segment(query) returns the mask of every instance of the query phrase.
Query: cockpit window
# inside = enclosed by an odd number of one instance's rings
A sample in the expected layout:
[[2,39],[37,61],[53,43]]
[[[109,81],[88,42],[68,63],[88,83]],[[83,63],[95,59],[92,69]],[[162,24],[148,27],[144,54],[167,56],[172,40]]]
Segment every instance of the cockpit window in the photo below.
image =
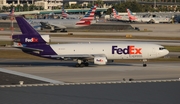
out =
[[159,50],[163,50],[167,48],[161,47],[160,46]]

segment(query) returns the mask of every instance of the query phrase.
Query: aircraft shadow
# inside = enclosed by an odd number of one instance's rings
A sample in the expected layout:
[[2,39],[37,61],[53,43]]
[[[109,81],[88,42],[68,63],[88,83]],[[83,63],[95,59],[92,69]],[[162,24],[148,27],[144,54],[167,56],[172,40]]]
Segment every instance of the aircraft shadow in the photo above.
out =
[[[71,67],[75,67],[76,62],[36,62],[32,61],[34,62],[0,62],[0,66],[4,66],[9,67],[7,66],[12,67],[12,66],[15,67],[22,67],[37,66],[64,66]],[[135,66],[133,64],[129,63],[109,63],[105,66]],[[91,64],[87,67],[95,67],[100,65],[94,65],[93,63],[89,63]]]

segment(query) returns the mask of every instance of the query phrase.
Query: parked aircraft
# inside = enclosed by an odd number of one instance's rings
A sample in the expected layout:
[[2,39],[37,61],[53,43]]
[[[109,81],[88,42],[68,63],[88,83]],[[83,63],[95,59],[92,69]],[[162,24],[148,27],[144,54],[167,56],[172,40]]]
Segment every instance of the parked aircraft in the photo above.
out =
[[129,20],[135,22],[146,22],[146,23],[150,22],[152,18],[150,17],[141,17],[133,15],[131,11],[128,9],[127,9]]
[[83,15],[77,14],[68,14],[62,6],[62,10],[60,11],[62,11],[61,16],[63,19],[77,19],[82,18]]
[[20,49],[24,52],[29,54],[34,55],[41,57],[53,59],[62,59],[64,60],[69,59],[76,60],[77,62],[76,67],[88,66],[90,61],[91,61],[95,62],[93,63],[99,65],[103,65],[107,64],[108,60],[121,59],[142,59],[143,61],[143,65],[145,68],[147,59],[152,59],[160,57],[167,55],[170,52],[162,46],[154,44],[146,43],[138,43],[128,42],[130,43],[122,42],[114,42],[94,43],[85,43],[77,44],[73,43],[65,44],[47,44],[49,41],[49,35],[41,35],[22,17],[16,17],[16,20],[21,30],[22,34],[18,35],[13,35],[12,38],[14,42],[14,47]]
[[32,19],[33,22],[37,22],[41,23],[42,27],[42,29],[50,29],[54,31],[58,31],[58,30],[62,31],[66,31],[66,28],[76,28],[84,26],[88,26],[93,23],[94,16],[96,9],[96,5],[92,7],[85,16],[81,19]]
[[149,16],[142,17],[133,15],[131,11],[128,9],[127,8],[128,16],[130,21],[139,22],[153,23],[167,23],[171,22],[171,19],[167,17],[161,17],[155,16],[151,14],[147,15]]
[[13,16],[14,14],[14,8],[13,8],[9,11],[11,12],[1,13],[0,14],[0,18],[5,19],[9,16]]

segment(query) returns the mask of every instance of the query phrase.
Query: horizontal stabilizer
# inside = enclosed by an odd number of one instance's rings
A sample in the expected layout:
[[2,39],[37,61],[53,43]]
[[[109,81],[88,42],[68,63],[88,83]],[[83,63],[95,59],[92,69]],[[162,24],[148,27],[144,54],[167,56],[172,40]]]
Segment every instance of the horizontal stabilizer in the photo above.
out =
[[14,48],[18,48],[24,51],[42,51],[44,50],[34,48],[24,47],[16,47]]

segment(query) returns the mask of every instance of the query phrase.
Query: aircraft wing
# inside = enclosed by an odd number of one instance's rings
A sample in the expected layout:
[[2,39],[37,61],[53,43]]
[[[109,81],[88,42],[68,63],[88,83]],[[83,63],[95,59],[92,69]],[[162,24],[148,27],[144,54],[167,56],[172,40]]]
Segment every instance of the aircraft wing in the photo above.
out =
[[75,54],[67,55],[63,54],[65,55],[43,55],[46,57],[59,58],[67,58],[78,59],[76,58],[81,59],[93,59],[95,57],[100,56],[98,57],[102,56],[106,57],[105,56],[104,54]]
[[40,22],[42,26],[57,27],[61,29],[65,29],[66,27],[65,26],[60,24],[56,24],[45,22]]

